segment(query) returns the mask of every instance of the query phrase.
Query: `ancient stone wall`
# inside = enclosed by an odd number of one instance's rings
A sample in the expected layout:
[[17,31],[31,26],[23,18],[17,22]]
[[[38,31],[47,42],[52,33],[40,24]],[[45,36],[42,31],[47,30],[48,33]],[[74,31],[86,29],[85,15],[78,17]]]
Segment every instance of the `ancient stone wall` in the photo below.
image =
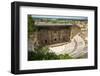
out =
[[45,45],[49,45],[63,42],[67,42],[70,41],[70,30],[71,32],[70,27],[66,26],[68,27],[58,28],[60,27],[54,27],[53,30],[50,26],[48,30],[48,28],[42,29],[42,27],[38,33],[38,42],[39,44],[44,46]]

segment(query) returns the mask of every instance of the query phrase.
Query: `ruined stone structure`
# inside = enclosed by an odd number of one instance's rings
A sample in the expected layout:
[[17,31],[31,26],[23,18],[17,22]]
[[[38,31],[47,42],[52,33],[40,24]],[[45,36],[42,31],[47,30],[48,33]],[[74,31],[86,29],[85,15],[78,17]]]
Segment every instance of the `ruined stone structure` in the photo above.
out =
[[38,43],[40,45],[49,45],[59,43],[65,42],[69,42],[70,40],[70,32],[71,32],[70,28],[71,30],[70,26],[38,26],[39,29],[37,37]]
[[[46,17],[40,18],[41,17],[37,18],[39,17],[34,17],[34,21],[33,21],[34,23],[33,28],[37,28],[36,29],[28,39],[28,50],[32,51],[33,50],[34,52],[34,48],[40,46],[45,46],[45,45],[50,47],[54,47],[63,45],[71,43],[73,40],[74,38],[75,40],[75,36],[80,35],[84,36],[83,35],[82,33],[86,32],[84,33],[87,34],[87,25],[88,21],[87,18],[83,19],[85,18],[80,19],[82,18],[79,19],[79,17],[77,18],[78,17],[74,18],[69,18],[71,19],[66,18],[64,21],[64,19],[60,19],[59,17],[59,19],[55,18],[54,19],[50,18],[44,18]],[[70,48],[71,48],[71,46],[69,47],[68,45],[67,49]]]
[[[58,25],[60,26],[57,25],[53,26],[55,25],[51,26],[53,25],[49,26],[51,25],[47,26],[49,25],[45,26],[47,25],[43,26],[35,26],[39,29],[38,30],[36,34],[37,34],[36,37],[37,38],[36,45],[41,46],[50,45],[59,43],[70,42],[70,41],[73,36],[79,32],[80,28],[77,27],[79,26],[73,25]],[[73,33],[72,32],[75,27],[76,29],[74,30],[77,30],[73,32],[75,32],[75,34]]]

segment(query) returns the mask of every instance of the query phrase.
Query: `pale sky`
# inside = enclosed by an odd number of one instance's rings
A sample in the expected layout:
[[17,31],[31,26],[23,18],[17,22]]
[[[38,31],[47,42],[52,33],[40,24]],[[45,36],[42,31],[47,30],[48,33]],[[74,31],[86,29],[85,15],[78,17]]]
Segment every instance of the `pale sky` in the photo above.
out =
[[75,20],[87,20],[88,18],[89,17],[77,16],[59,16],[53,15],[55,16],[51,15],[32,15],[33,18],[50,18],[63,19],[68,19],[72,20],[70,19]]

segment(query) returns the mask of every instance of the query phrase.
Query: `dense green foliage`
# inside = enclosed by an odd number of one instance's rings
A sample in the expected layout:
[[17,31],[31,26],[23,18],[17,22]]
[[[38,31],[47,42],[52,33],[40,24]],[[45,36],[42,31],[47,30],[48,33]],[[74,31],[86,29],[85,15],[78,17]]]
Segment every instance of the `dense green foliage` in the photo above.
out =
[[31,15],[29,15],[28,18],[28,35],[30,35],[36,31],[37,31],[37,27],[33,26],[36,24],[34,24],[35,22]]
[[67,54],[63,54],[57,55],[53,52],[49,52],[49,51],[48,47],[37,47],[39,48],[35,48],[34,51],[29,51],[28,54],[28,60],[51,60],[64,59],[72,59],[72,57]]

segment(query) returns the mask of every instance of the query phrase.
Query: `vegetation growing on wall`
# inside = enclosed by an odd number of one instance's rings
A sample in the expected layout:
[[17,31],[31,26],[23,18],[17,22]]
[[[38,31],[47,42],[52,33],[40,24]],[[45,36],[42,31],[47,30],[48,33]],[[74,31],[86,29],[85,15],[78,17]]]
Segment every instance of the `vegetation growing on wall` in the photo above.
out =
[[34,32],[38,30],[36,26],[35,27],[35,22],[31,15],[28,15],[28,36],[32,35]]

